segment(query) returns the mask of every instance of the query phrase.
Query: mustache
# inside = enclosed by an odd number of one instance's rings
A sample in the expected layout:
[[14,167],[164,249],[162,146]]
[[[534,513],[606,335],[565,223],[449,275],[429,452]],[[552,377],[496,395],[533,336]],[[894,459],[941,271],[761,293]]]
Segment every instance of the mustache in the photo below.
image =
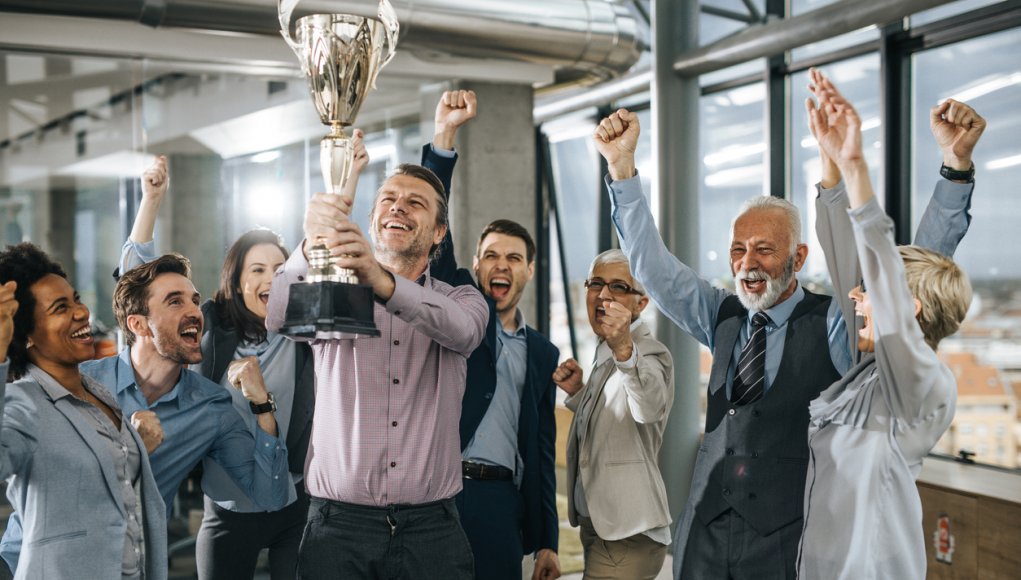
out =
[[750,270],[745,270],[743,269],[738,271],[735,277],[740,281],[771,281],[773,277],[761,270],[756,269]]

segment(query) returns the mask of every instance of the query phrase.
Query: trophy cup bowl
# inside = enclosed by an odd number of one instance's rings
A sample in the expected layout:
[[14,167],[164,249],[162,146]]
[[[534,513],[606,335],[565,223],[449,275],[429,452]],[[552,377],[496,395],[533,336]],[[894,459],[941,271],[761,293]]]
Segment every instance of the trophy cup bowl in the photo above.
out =
[[[350,176],[354,153],[351,141],[343,129],[353,124],[366,95],[374,85],[379,71],[394,55],[399,26],[394,13],[387,0],[381,0],[377,18],[340,14],[314,14],[297,20],[293,39],[290,33],[290,18],[298,0],[281,0],[279,7],[281,32],[298,58],[321,122],[331,130],[320,142],[320,164],[328,194],[340,194]],[[308,250],[309,268],[305,283],[291,285],[285,322],[280,331],[286,335],[313,338],[335,338],[345,334],[380,336],[374,322],[374,292],[370,286],[360,284],[353,270],[336,267],[325,244],[309,239],[313,246]]]

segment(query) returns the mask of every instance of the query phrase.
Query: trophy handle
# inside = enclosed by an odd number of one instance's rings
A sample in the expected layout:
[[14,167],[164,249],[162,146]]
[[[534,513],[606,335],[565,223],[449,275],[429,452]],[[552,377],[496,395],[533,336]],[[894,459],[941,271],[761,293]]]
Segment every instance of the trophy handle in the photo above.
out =
[[280,31],[283,38],[298,58],[302,68],[303,73],[308,74],[307,67],[303,53],[303,49],[301,45],[295,41],[291,29],[291,18],[296,7],[300,0],[278,0],[278,18],[280,25]]
[[383,23],[383,33],[385,36],[386,46],[377,48],[377,50],[385,51],[385,54],[376,66],[372,68],[369,80],[369,85],[372,89],[376,89],[376,78],[380,70],[388,64],[393,59],[396,54],[396,47],[400,31],[400,27],[396,11],[387,0],[380,0],[377,14],[377,18]]

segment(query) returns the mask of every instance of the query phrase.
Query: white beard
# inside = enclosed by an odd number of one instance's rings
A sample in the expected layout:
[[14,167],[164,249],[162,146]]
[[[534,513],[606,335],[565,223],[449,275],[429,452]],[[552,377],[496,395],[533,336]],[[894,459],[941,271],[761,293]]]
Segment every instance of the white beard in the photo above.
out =
[[[793,254],[785,265],[781,278],[775,278],[761,270],[755,270],[747,271],[743,269],[735,274],[736,284],[736,292],[740,302],[747,309],[751,311],[763,311],[774,306],[779,297],[789,286],[794,276],[794,259]],[[766,281],[766,290],[761,294],[753,294],[746,292],[742,283],[743,280],[755,281],[760,280]]]

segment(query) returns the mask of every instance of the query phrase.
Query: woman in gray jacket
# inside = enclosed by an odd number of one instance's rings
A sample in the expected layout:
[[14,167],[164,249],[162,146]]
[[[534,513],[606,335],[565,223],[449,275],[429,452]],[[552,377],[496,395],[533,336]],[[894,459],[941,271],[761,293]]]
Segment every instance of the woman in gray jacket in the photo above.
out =
[[110,392],[101,384],[79,373],[78,364],[95,357],[95,345],[90,333],[89,312],[67,280],[62,267],[33,245],[26,242],[0,252],[0,345],[0,376],[17,380],[4,386],[0,436],[0,477],[9,478],[8,499],[22,518],[24,545],[14,578],[49,580],[90,578],[159,580],[167,577],[165,508],[152,475],[145,446]]

